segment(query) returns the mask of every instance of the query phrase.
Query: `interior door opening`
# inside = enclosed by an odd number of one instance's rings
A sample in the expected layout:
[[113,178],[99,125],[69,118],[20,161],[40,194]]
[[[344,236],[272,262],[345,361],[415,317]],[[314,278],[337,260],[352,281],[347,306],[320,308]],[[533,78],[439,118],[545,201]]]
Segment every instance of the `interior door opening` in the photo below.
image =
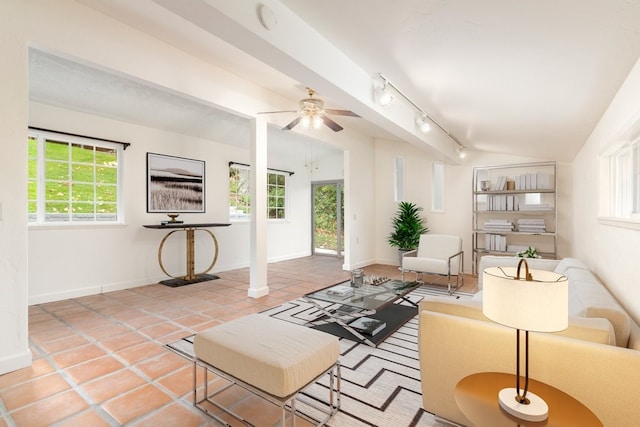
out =
[[313,220],[312,229],[312,253],[315,255],[330,255],[338,257],[344,257],[344,194],[343,181],[326,181],[320,182],[312,183],[312,214]]

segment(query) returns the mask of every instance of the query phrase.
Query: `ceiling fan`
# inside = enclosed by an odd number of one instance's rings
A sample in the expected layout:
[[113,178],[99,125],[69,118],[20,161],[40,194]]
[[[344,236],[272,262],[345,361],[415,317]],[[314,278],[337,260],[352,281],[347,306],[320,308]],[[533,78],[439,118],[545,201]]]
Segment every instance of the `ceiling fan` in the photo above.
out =
[[323,124],[336,132],[343,130],[343,127],[327,116],[328,114],[345,116],[360,117],[360,116],[348,110],[326,109],[323,108],[324,101],[318,98],[314,98],[315,92],[312,88],[307,88],[308,97],[299,101],[299,110],[263,112],[259,114],[288,113],[298,113],[297,117],[282,129],[285,130],[290,130],[300,123],[304,128],[312,127],[317,129]]

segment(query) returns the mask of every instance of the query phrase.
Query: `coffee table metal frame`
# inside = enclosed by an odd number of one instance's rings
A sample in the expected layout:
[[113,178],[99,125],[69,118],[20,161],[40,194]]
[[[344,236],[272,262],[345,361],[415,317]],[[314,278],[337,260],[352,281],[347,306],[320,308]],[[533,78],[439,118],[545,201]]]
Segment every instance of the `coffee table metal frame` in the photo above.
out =
[[[342,282],[304,295],[303,299],[311,303],[327,317],[320,317],[323,322],[336,323],[369,346],[376,347],[376,344],[348,324],[357,318],[372,315],[398,300],[401,299],[416,307],[419,305],[406,298],[406,295],[422,284],[417,282],[404,282],[397,280],[390,280],[378,285],[363,284],[359,287],[352,287],[354,293],[348,297],[342,297],[329,294],[326,292],[339,286],[351,286],[350,281]],[[319,301],[332,303],[332,305],[325,307],[321,305]],[[335,304],[341,304],[338,309],[328,309]],[[319,320],[312,320],[306,324],[316,324]]]

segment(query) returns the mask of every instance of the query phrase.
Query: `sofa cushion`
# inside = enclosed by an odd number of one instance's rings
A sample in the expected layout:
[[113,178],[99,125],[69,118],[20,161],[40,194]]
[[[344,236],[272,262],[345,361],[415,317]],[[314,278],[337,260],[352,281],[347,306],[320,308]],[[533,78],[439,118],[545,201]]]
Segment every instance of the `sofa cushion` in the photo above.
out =
[[581,269],[585,270],[589,270],[588,266],[578,259],[574,258],[564,258],[559,262],[554,271],[559,274],[563,275],[567,275],[567,270],[571,268]]
[[574,269],[570,269],[566,271],[569,278],[569,312],[570,316],[581,316],[593,318],[601,317],[610,321],[614,329],[616,337],[616,346],[627,347],[630,334],[631,320],[625,310],[620,306],[612,295],[608,291],[595,277],[590,271]]
[[[445,260],[433,259],[429,258],[407,257],[403,257],[402,268],[405,270],[413,271],[426,272],[444,275],[448,274],[448,262]],[[457,272],[457,270],[452,270],[453,273]]]
[[629,341],[631,325],[631,320],[625,311],[620,308],[596,306],[588,306],[585,315],[590,318],[603,318],[609,320],[613,326],[614,331],[616,338],[616,345],[620,347],[627,347]]

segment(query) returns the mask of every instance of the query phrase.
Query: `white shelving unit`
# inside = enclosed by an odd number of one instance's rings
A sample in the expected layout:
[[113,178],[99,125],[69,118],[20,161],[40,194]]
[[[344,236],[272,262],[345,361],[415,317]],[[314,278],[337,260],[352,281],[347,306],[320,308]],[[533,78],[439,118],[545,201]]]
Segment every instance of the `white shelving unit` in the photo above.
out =
[[472,261],[473,273],[478,274],[477,268],[481,256],[490,254],[497,255],[514,255],[530,246],[536,248],[538,254],[544,258],[556,259],[557,253],[557,175],[555,161],[535,163],[480,167],[474,168],[472,190],[473,204]]

